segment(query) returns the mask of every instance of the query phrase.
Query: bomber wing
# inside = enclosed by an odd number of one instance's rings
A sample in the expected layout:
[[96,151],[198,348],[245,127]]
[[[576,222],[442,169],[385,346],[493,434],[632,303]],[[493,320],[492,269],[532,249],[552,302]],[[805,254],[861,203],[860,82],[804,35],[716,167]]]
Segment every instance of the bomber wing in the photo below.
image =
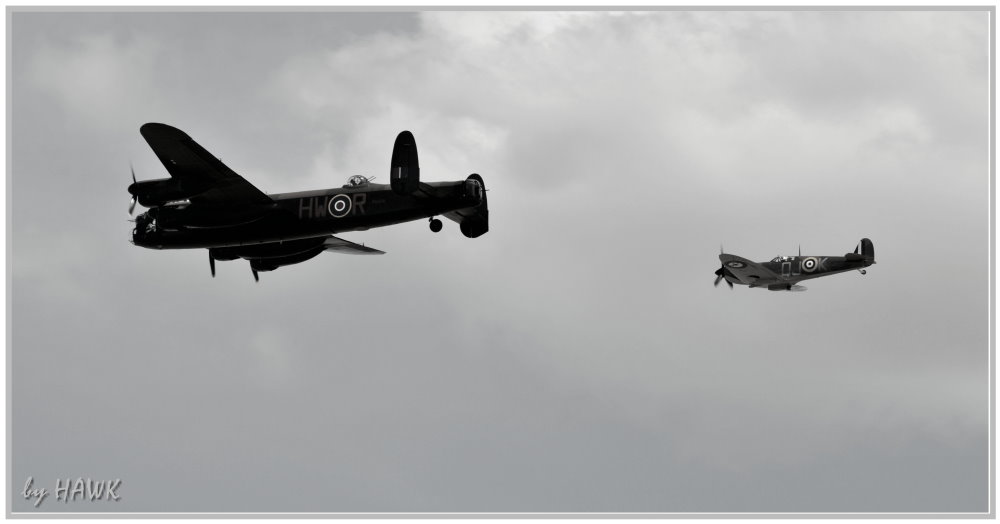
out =
[[269,197],[229,168],[182,131],[166,124],[156,123],[148,123],[140,127],[141,134],[172,177],[178,180],[182,187],[193,190],[190,199],[193,203],[203,203],[212,205],[265,204],[273,202]]
[[765,286],[770,284],[787,282],[777,274],[760,264],[738,256],[729,254],[720,254],[719,257],[724,268],[733,276],[745,284],[755,286]]
[[331,235],[327,239],[323,244],[324,248],[328,251],[339,253],[348,254],[373,255],[386,254],[379,250],[345,240]]

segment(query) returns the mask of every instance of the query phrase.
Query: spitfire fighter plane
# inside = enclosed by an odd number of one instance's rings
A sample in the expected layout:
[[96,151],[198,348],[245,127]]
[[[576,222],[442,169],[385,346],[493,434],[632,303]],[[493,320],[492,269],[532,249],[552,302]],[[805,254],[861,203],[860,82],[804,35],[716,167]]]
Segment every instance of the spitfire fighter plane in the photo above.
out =
[[281,194],[265,194],[241,177],[180,130],[165,124],[147,122],[139,131],[169,173],[169,178],[137,182],[132,172],[130,215],[137,203],[150,209],[136,217],[132,238],[134,245],[154,249],[178,249],[207,248],[212,276],[215,277],[215,260],[248,259],[255,280],[259,280],[258,272],[306,261],[325,251],[355,254],[383,254],[382,251],[337,238],[334,233],[357,231],[428,218],[431,231],[440,232],[443,223],[435,216],[443,216],[458,223],[460,231],[467,237],[476,238],[488,232],[488,212],[484,180],[475,173],[458,182],[424,182],[420,180],[417,151],[413,135],[407,130],[398,134],[392,152],[389,184],[375,184],[368,178],[358,175],[351,177],[346,185],[337,188]]
[[806,287],[796,284],[800,281],[855,270],[859,271],[862,275],[866,274],[865,268],[875,263],[873,242],[867,238],[863,238],[853,252],[840,256],[802,256],[800,251],[799,256],[778,256],[768,262],[754,262],[738,256],[724,253],[719,255],[722,265],[715,273],[716,277],[713,285],[717,286],[724,279],[731,289],[734,284],[747,285],[752,288],[759,287],[774,291],[805,291]]

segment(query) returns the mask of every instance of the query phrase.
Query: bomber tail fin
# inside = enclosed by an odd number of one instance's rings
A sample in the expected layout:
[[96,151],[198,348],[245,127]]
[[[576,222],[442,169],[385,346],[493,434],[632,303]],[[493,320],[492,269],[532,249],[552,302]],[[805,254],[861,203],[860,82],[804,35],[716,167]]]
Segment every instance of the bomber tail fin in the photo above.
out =
[[411,194],[417,190],[420,182],[418,156],[414,137],[410,131],[401,131],[397,137],[394,144],[391,160],[390,181],[391,189],[398,194]]

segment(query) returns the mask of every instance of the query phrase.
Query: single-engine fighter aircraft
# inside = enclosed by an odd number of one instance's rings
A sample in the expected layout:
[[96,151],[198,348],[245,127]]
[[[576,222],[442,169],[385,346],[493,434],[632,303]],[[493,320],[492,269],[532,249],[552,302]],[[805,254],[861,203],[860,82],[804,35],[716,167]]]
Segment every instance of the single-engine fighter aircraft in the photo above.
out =
[[774,291],[805,291],[806,287],[796,284],[800,281],[854,270],[858,270],[862,275],[866,274],[865,268],[875,263],[873,242],[867,238],[863,238],[853,252],[840,256],[801,256],[801,248],[798,256],[778,256],[768,262],[754,262],[739,256],[723,253],[719,255],[722,265],[715,273],[716,277],[714,283],[715,287],[724,279],[731,289],[736,284],[747,285],[752,288],[759,287]]
[[363,230],[427,218],[432,232],[442,230],[440,215],[457,222],[465,237],[476,238],[488,232],[488,210],[484,183],[481,175],[473,174],[458,182],[420,182],[417,150],[413,135],[407,130],[398,134],[392,152],[389,184],[375,184],[366,176],[354,175],[341,188],[266,195],[237,174],[180,130],[161,123],[146,123],[139,131],[170,174],[169,178],[137,182],[132,171],[130,216],[136,203],[150,209],[136,217],[132,238],[134,245],[154,249],[208,248],[211,276],[215,277],[215,260],[248,259],[255,280],[259,280],[258,272],[306,261],[325,251],[354,254],[384,254],[378,250],[335,237],[334,233]]

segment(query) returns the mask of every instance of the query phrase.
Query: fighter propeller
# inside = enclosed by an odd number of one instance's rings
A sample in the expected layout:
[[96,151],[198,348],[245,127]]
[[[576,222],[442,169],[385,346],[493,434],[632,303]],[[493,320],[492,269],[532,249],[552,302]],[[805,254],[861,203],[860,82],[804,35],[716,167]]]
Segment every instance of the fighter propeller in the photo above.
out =
[[[724,278],[725,274],[725,267],[721,267],[715,272],[716,278],[714,282],[714,286],[717,287]],[[733,284],[726,278],[726,282],[732,290]]]
[[[717,287],[721,281],[725,278],[726,272],[724,264],[715,272],[716,278],[714,282],[714,286]],[[733,287],[733,283],[726,278],[726,282],[732,290]],[[724,254],[724,248],[720,243],[720,254]]]

